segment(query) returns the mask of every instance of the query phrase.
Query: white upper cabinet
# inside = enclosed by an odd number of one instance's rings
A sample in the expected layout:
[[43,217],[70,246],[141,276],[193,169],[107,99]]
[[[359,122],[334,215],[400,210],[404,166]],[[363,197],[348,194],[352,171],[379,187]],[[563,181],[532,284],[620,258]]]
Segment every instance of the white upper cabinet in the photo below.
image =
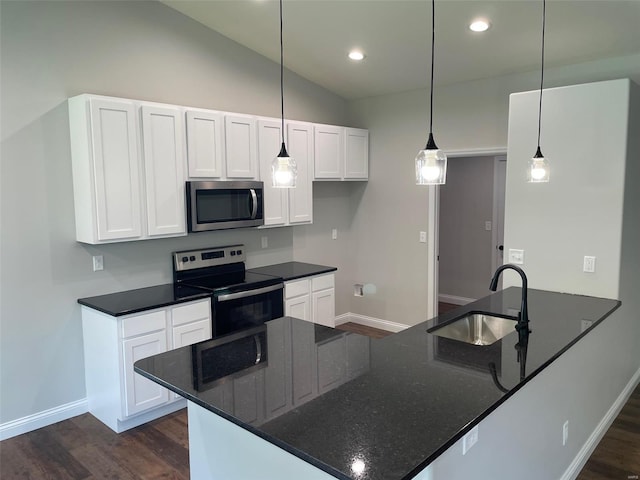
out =
[[265,226],[281,226],[288,223],[288,189],[282,188],[276,188],[272,186],[271,177],[271,169],[272,161],[277,157],[280,150],[282,140],[281,133],[281,123],[275,120],[267,119],[260,119],[258,122],[258,145],[260,172],[260,178],[264,185],[263,195],[264,203],[264,222]]
[[340,180],[342,177],[344,158],[344,127],[328,125],[314,125],[314,140],[315,144],[314,153],[314,179]]
[[314,180],[368,180],[368,130],[327,125],[314,125],[315,154],[314,169]]
[[81,95],[68,100],[76,224],[76,239],[81,242],[96,244],[159,237],[186,235],[184,182],[185,168],[184,124],[180,107],[91,95]]
[[143,134],[143,146],[147,223],[147,232],[150,237],[182,234],[186,234],[185,212],[186,208],[185,202],[184,143],[184,127],[181,108],[173,107],[142,105],[141,111]]
[[288,189],[289,201],[289,224],[312,223],[313,201],[312,197],[313,163],[314,156],[313,145],[313,128],[312,124],[293,122],[287,123],[287,140],[288,152],[292,158],[296,161],[297,167],[297,179],[296,188]]
[[82,95],[68,100],[76,224],[76,237],[78,241],[93,244],[111,241],[139,239],[142,235],[141,220],[141,187],[140,180],[141,162],[138,143],[139,139],[135,104],[127,100]]
[[220,178],[224,177],[223,166],[224,142],[224,114],[220,112],[201,110],[187,110],[186,115],[188,174],[189,178]]
[[226,161],[226,177],[230,179],[253,179],[257,178],[258,169],[257,166],[257,150],[256,119],[250,116],[230,115],[225,115],[225,139]]
[[345,165],[344,178],[351,180],[368,180],[368,165],[369,153],[368,149],[369,133],[367,129],[345,128]]

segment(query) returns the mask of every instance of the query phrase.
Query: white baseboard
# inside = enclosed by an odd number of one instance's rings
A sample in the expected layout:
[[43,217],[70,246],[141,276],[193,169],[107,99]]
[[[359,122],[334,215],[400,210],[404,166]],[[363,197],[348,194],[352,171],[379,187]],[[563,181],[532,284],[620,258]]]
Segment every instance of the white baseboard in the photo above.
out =
[[438,301],[440,302],[458,305],[465,305],[472,302],[476,300],[476,299],[458,296],[446,294],[438,294]]
[[38,413],[0,424],[0,441],[25,433],[71,418],[82,414],[88,412],[88,403],[86,398],[55,407]]
[[562,476],[560,480],[575,480],[599,443],[626,403],[640,381],[640,369],[638,369],[627,385],[610,408],[587,440]]
[[350,322],[351,322],[392,332],[398,332],[410,327],[407,325],[390,321],[353,313],[340,314],[335,319],[335,326]]

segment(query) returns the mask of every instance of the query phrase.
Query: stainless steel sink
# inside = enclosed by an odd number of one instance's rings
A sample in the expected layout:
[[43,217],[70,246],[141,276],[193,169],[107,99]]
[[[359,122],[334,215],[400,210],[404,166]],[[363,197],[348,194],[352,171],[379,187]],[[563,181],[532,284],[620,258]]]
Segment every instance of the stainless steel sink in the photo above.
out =
[[501,317],[486,313],[478,312],[470,312],[464,316],[445,325],[431,328],[427,332],[435,335],[452,339],[472,344],[485,346],[490,345],[507,335],[515,331],[515,327],[517,323],[516,319],[505,317]]

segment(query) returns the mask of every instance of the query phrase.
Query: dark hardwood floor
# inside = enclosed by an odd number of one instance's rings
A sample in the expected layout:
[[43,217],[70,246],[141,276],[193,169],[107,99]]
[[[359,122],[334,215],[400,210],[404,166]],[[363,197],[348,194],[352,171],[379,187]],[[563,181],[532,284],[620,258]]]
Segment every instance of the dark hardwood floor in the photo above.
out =
[[[168,479],[181,480],[189,477],[187,415],[186,409],[117,435],[88,413],[0,442],[0,480],[27,479],[50,479],[55,480],[106,479],[143,480]],[[577,480],[621,480],[638,479],[640,474],[640,385],[634,392],[588,461]],[[380,338],[391,333],[385,331],[350,323],[342,325],[341,329]]]

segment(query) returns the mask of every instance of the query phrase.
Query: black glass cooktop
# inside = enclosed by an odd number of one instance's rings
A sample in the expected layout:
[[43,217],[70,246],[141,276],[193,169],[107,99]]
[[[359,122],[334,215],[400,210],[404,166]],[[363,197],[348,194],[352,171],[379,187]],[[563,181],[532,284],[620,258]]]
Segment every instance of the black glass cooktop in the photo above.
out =
[[246,272],[235,272],[218,275],[211,275],[196,277],[184,280],[179,284],[185,286],[208,291],[215,293],[231,293],[239,291],[245,291],[273,285],[283,282],[281,277],[260,274],[244,271]]

